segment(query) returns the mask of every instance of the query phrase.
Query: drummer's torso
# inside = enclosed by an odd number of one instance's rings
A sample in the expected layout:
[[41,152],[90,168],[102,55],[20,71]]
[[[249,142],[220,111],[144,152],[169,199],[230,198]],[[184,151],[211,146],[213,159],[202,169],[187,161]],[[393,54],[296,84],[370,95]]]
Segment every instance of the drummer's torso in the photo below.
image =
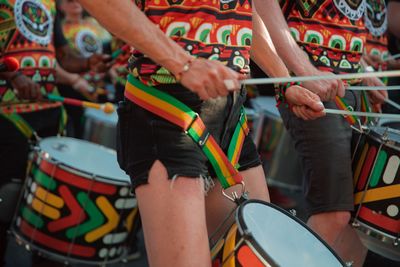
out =
[[[141,8],[148,18],[160,28],[168,36],[172,38],[182,47],[191,54],[197,57],[206,58],[226,62],[227,66],[239,71],[243,71],[248,69],[249,59],[249,51],[251,42],[252,30],[252,14],[251,1],[247,0],[241,1],[228,0],[214,1],[185,1],[181,0],[175,1],[164,0],[162,1],[135,1],[139,8]],[[135,53],[133,58],[130,60],[132,72],[136,77],[140,77],[141,81],[150,85],[162,83],[175,83],[174,77],[166,70],[161,68],[139,53]]]
[[[52,93],[55,89],[55,66],[56,62],[55,55],[55,49],[53,43],[53,28],[55,15],[56,11],[55,6],[55,1],[51,0],[47,1],[27,0],[8,0],[1,3],[0,8],[0,43],[1,55],[5,57],[10,56],[16,58],[20,64],[20,71],[27,76],[40,85],[42,93]],[[0,104],[20,103],[20,101],[13,91],[10,84],[4,80],[0,80]]]
[[320,69],[337,73],[349,73],[358,72],[360,66],[359,62],[363,51],[366,40],[366,29],[364,23],[364,16],[366,8],[366,0],[323,0],[311,1],[299,0],[281,1],[281,6],[292,34],[298,43],[308,54],[312,63]]

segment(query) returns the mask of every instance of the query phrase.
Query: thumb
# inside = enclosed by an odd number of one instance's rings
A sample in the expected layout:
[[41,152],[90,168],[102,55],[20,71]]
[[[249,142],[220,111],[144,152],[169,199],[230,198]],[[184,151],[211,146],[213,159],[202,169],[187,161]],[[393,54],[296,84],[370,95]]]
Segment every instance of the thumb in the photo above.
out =
[[307,92],[304,98],[303,99],[303,104],[307,106],[311,109],[316,112],[320,112],[324,110],[325,107],[324,106],[319,97],[315,94],[309,91],[305,91]]

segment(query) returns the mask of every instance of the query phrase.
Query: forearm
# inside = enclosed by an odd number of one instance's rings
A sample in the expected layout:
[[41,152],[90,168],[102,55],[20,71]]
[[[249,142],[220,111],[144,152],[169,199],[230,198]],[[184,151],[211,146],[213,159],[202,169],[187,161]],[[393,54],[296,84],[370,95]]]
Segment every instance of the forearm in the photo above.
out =
[[277,0],[254,0],[257,12],[264,23],[272,39],[278,54],[290,71],[294,72],[294,73],[299,76],[310,75],[310,70],[314,69],[307,56],[298,45],[291,34],[288,26],[284,18]]
[[80,2],[89,13],[93,16],[108,30],[127,43],[145,54],[159,64],[163,66],[174,74],[179,73],[191,57],[182,48],[169,38],[159,29],[129,0],[80,0]]
[[72,73],[68,72],[62,68],[58,63],[56,66],[56,71],[57,83],[63,84],[70,85],[72,86],[80,77],[80,75],[75,73]]
[[68,72],[77,73],[88,71],[89,69],[88,59],[80,56],[75,53],[67,46],[62,46],[64,47],[58,47],[56,50],[56,56],[57,60],[63,69]]
[[286,67],[281,59],[278,55],[273,44],[268,32],[264,24],[259,17],[256,12],[253,12],[253,38],[251,50],[251,57],[257,64],[268,76],[273,77],[286,77],[290,76],[288,71]]
[[390,32],[398,38],[400,38],[400,16],[398,15],[400,11],[400,2],[389,2],[387,10],[388,18],[388,28],[389,32]]

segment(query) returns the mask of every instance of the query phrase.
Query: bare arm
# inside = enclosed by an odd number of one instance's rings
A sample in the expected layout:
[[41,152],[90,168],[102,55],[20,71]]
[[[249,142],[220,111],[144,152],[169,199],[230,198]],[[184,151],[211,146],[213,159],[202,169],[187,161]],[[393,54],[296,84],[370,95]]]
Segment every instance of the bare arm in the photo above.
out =
[[398,38],[400,38],[400,15],[399,17],[400,9],[400,2],[390,2],[389,1],[387,10],[388,14],[388,30],[394,35]]
[[[253,38],[251,52],[252,59],[256,62],[265,73],[272,77],[290,77],[289,72],[284,64],[277,54],[268,32],[257,13],[253,10]],[[318,118],[325,115],[323,111],[324,106],[317,95],[310,91],[300,86],[292,86],[288,88],[287,87],[285,96],[287,100],[292,106],[292,110],[295,115],[306,120]]]
[[[301,49],[291,35],[290,31],[281,11],[279,4],[276,0],[254,0],[254,3],[257,8],[257,12],[267,28],[270,34],[278,54],[282,59],[288,69],[298,76],[319,75],[327,74],[318,70],[312,65],[307,56]],[[344,94],[344,87],[342,81],[330,80],[320,80],[322,81],[306,82],[305,84],[307,88],[320,96],[324,100],[332,100],[336,95],[343,96]]]
[[250,50],[251,57],[257,64],[268,76],[273,77],[290,77],[289,73],[285,65],[281,59],[277,54],[276,50],[268,33],[265,26],[256,12],[253,12],[253,34],[251,52]]
[[225,85],[224,80],[232,80],[234,83],[234,89],[240,88],[239,80],[241,75],[226,67],[220,62],[200,59],[194,59],[185,51],[151,22],[130,0],[80,0],[80,3],[108,30],[127,43],[145,54],[175,75],[181,73],[185,66],[189,67],[188,70],[182,73],[180,82],[185,86],[196,93],[203,99],[226,95],[229,93]]

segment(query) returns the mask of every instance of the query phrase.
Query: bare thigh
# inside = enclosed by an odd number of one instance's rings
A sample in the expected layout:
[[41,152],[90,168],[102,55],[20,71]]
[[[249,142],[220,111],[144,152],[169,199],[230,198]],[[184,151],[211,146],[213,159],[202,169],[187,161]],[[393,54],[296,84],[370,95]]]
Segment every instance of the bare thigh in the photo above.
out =
[[173,180],[168,179],[167,171],[160,161],[156,161],[152,167],[149,175],[148,184],[139,186],[135,191],[142,219],[146,249],[150,265],[151,267],[166,266],[174,266],[178,267],[182,266],[210,266],[211,264],[205,215],[204,184],[203,179],[197,178],[179,177]]
[[[206,208],[207,226],[209,234],[211,238],[211,243],[217,241],[222,234],[230,227],[233,222],[233,216],[228,217],[236,207],[235,203],[223,196],[222,192],[222,188],[219,182],[217,180],[215,187],[206,195]],[[270,200],[266,181],[264,171],[261,165],[258,166],[241,172],[241,173],[244,178],[246,192],[248,191],[250,199],[257,199],[269,202]],[[228,194],[234,190],[241,192],[241,186],[236,186],[225,190]],[[224,222],[226,218],[228,221]]]

